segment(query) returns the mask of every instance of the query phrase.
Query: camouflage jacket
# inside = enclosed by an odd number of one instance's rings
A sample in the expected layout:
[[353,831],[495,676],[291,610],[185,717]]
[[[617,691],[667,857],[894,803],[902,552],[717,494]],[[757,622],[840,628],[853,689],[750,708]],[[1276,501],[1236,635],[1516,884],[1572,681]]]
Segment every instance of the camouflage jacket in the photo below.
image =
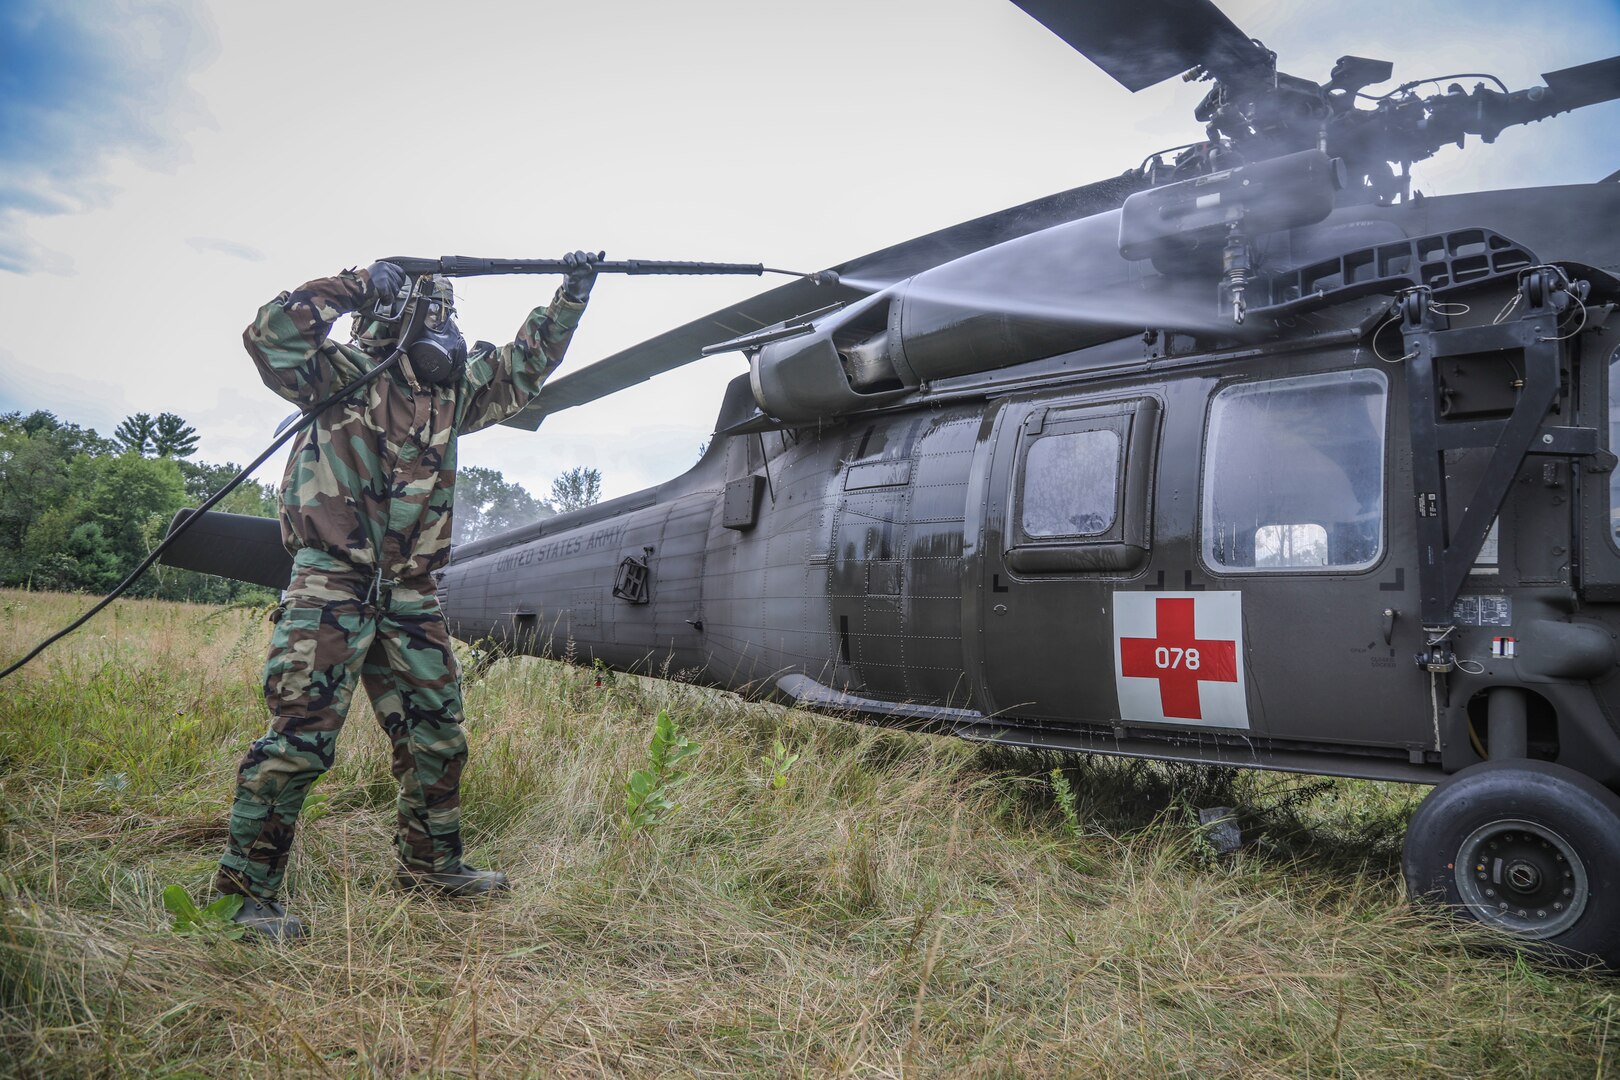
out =
[[[560,289],[547,307],[533,310],[512,343],[498,348],[482,342],[472,348],[464,376],[454,385],[417,387],[398,371],[384,375],[350,398],[333,404],[293,441],[280,494],[283,543],[303,563],[322,564],[321,553],[349,566],[401,580],[417,579],[443,566],[451,545],[457,436],[498,423],[523,408],[561,362],[585,305],[564,299]],[[306,408],[358,378],[378,361],[358,348],[327,339],[334,320],[375,297],[365,271],[346,271],[336,276],[310,281],[264,305],[244,334],[244,342],[265,383],[280,396]]]

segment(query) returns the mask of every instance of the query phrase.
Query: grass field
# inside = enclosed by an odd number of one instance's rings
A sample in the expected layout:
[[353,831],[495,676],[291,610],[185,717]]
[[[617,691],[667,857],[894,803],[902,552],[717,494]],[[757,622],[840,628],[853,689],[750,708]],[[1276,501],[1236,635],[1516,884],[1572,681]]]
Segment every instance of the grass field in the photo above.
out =
[[[260,613],[127,601],[0,686],[0,1071],[17,1076],[1495,1076],[1602,1076],[1610,1069],[1618,984],[1604,976],[1548,970],[1408,908],[1398,874],[1400,828],[1423,788],[1039,756],[851,724],[669,683],[609,678],[558,662],[503,659],[467,682],[472,760],[464,789],[469,855],[513,874],[514,895],[477,908],[404,898],[392,884],[392,788],[384,737],[359,705],[294,850],[290,905],[314,927],[310,940],[284,948],[171,932],[160,894],[177,883],[204,899],[221,844],[236,760],[265,723],[257,679],[268,628]],[[625,775],[643,766],[658,710],[666,708],[701,749],[666,821],[627,835],[622,826]],[[87,598],[0,591],[0,665],[84,608]],[[1242,805],[1252,841],[1237,856],[1218,857],[1197,825],[1197,808]],[[774,742],[799,758],[772,784]],[[1049,774],[1058,763],[1074,799],[1067,811]]]

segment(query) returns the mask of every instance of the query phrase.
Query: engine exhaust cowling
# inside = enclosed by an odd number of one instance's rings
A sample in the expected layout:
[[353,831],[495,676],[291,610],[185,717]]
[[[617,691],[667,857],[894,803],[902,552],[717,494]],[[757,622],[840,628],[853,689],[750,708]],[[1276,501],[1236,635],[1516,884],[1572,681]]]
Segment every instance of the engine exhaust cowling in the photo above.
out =
[[1134,317],[1147,271],[1124,260],[1117,253],[1118,211],[1112,211],[1043,230],[934,267],[816,322],[814,331],[763,345],[752,357],[752,384],[760,409],[782,421],[799,424],[877,407],[938,380],[990,371],[1067,352],[1143,329]]

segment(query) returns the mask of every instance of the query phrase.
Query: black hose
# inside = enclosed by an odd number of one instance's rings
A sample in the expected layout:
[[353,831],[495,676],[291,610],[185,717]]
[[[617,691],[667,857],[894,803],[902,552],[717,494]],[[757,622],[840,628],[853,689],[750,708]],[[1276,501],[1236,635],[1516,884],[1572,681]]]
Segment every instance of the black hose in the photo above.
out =
[[208,498],[173,529],[124,580],[90,609],[70,624],[41,642],[22,658],[0,672],[0,679],[6,678],[39,655],[52,644],[79,628],[121,595],[152,566],[166,549],[207,511],[238,486],[276,451],[329,406],[371,382],[378,376],[396,365],[404,350],[396,349],[390,356],[358,378],[311,407],[286,429],[260,454],[223,487]]

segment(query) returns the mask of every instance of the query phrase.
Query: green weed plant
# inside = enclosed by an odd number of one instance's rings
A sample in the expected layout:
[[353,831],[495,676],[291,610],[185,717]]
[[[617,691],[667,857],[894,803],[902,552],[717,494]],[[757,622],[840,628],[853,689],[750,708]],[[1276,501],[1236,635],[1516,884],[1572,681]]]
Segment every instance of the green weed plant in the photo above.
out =
[[331,813],[330,798],[321,781],[324,775],[313,780],[307,792],[299,817],[302,823],[307,825],[326,817]]
[[621,822],[622,833],[628,838],[649,831],[664,822],[679,806],[669,798],[673,791],[688,778],[688,772],[680,764],[700,751],[701,747],[686,736],[666,708],[658,713],[647,753],[647,768],[632,770],[625,782],[625,812]]
[[198,906],[183,886],[175,884],[164,889],[162,896],[164,906],[173,916],[171,928],[175,934],[183,936],[220,937],[236,940],[245,933],[246,927],[231,921],[244,902],[240,895],[227,894],[202,907]]
[[780,791],[787,786],[789,772],[802,756],[798,753],[790,753],[781,739],[775,738],[770,753],[761,756],[760,760],[767,770],[767,786],[769,790]]
[[1071,784],[1061,768],[1055,767],[1050,770],[1050,784],[1064,821],[1064,828],[1073,839],[1081,839],[1084,832],[1078,809],[1078,802]]

